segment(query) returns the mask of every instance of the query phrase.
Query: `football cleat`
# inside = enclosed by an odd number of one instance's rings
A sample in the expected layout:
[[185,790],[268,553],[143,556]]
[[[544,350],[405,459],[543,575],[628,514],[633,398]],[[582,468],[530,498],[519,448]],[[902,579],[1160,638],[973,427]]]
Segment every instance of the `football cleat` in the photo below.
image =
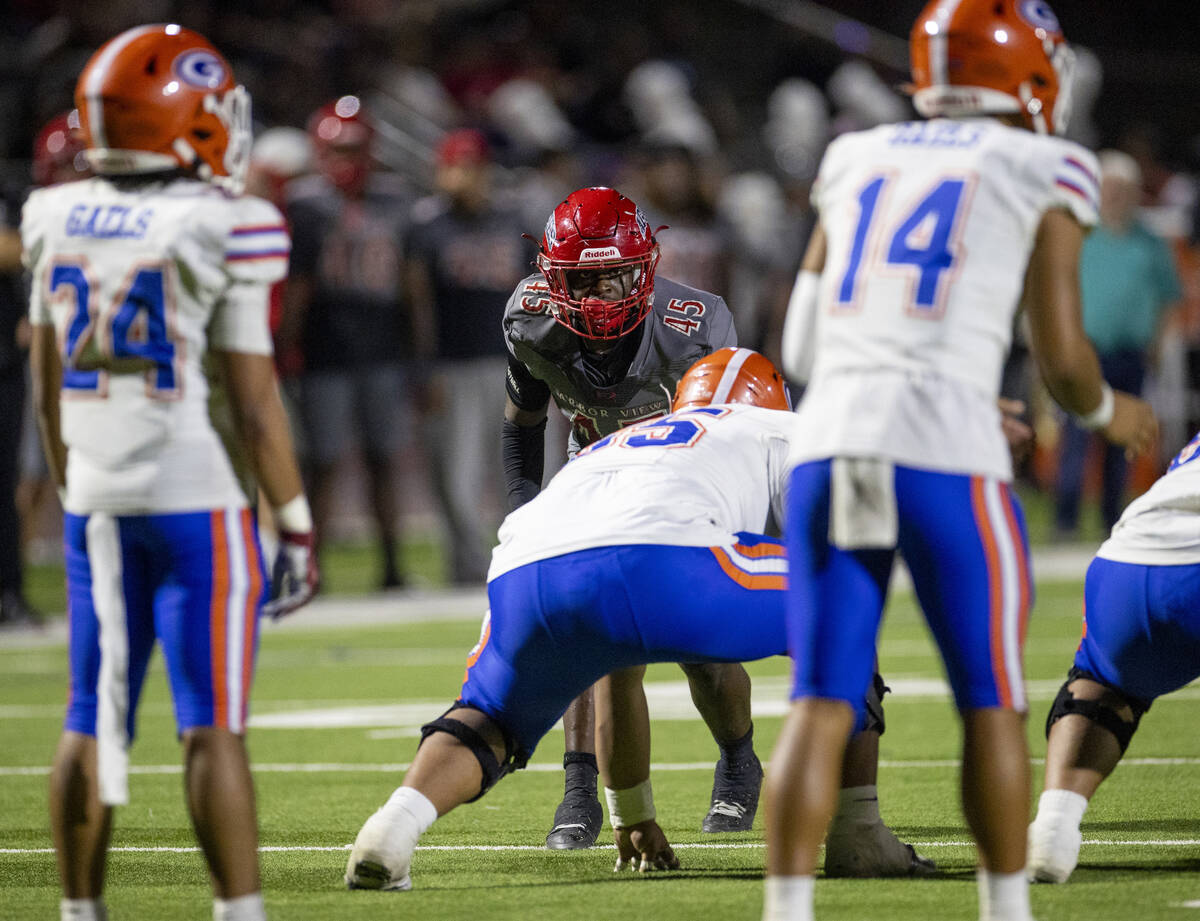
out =
[[1077,865],[1083,836],[1078,827],[1072,827],[1069,821],[1056,822],[1043,816],[1040,809],[1038,815],[1028,828],[1026,876],[1032,882],[1065,883]]
[[701,831],[708,833],[718,833],[747,831],[752,828],[757,809],[763,773],[760,761],[751,750],[748,758],[731,762],[723,755],[716,765],[712,790],[710,810],[702,822]]
[[550,849],[587,849],[595,844],[603,823],[603,812],[595,790],[568,789],[554,816],[554,826],[546,838],[546,847]]
[[935,862],[916,853],[912,846],[901,841],[882,821],[858,822],[839,822],[835,820],[826,838],[824,869],[826,878],[871,878],[933,875],[937,869]]
[[344,879],[349,889],[408,890],[412,888],[410,872],[411,861],[420,833],[405,810],[389,809],[385,806],[374,813],[364,824],[357,836],[350,854]]

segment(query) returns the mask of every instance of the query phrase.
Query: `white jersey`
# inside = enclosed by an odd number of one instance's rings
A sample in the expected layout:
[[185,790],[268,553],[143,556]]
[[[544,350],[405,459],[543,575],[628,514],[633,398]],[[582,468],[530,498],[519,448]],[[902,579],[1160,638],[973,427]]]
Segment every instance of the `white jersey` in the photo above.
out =
[[884,457],[917,468],[1011,478],[1011,463],[994,402],[1040,218],[1050,209],[1063,208],[1086,227],[1097,221],[1098,169],[1094,155],[1072,142],[1009,127],[987,117],[894,124],[840,136],[827,149],[811,196],[828,240],[816,311],[815,361],[808,391],[799,411],[803,420],[794,462],[840,455]]
[[586,448],[564,466],[539,495],[509,515],[502,524],[488,575],[489,580],[527,563],[593,547],[636,544],[691,546],[727,545],[731,534],[743,531],[762,533],[771,510],[782,523],[788,443],[797,418],[792,413],[739,404],[688,409],[623,429]]
[[233,198],[208,183],[185,179],[136,186],[94,178],[33,191],[24,207],[21,228],[26,265],[32,276],[30,322],[55,325],[63,362],[61,433],[68,450],[66,510],[78,514],[97,512],[124,514],[197,510],[246,505],[228,457],[208,417],[208,385],[201,364],[209,348],[270,355],[268,316],[269,286],[285,276],[290,242],[283,220],[275,206],[254,197]]
[[1114,526],[1111,536],[1097,551],[1097,556],[1116,561],[1148,565],[1187,565],[1200,563],[1200,434],[1197,434],[1173,461],[1167,472],[1154,483],[1150,489],[1131,503]]

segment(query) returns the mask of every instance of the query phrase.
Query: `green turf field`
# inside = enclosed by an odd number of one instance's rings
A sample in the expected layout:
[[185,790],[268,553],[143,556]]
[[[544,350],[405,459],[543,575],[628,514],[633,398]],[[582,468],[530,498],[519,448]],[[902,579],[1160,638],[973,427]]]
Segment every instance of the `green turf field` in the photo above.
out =
[[[707,805],[715,747],[689,702],[683,676],[675,666],[652,667],[648,687],[654,727],[653,776],[660,820],[683,861],[681,871],[645,877],[612,874],[612,846],[581,852],[548,852],[541,845],[561,789],[561,735],[550,734],[527,771],[506,779],[483,800],[444,817],[424,838],[413,865],[414,891],[405,893],[346,892],[341,883],[347,849],[361,823],[397,785],[416,745],[416,726],[439,713],[457,692],[465,654],[477,637],[478,596],[384,601],[416,622],[377,623],[369,616],[335,627],[343,607],[348,617],[366,602],[325,597],[289,627],[264,631],[249,737],[259,798],[264,889],[274,919],[621,919],[757,921],[761,910],[763,851],[760,814],[754,833],[707,837],[697,830]],[[1196,690],[1187,689],[1154,705],[1117,773],[1098,796],[1085,820],[1082,865],[1068,886],[1035,888],[1032,901],[1038,918],[1089,921],[1199,917],[1200,895],[1200,738],[1195,731]],[[882,740],[881,799],[885,819],[942,867],[937,878],[911,881],[820,881],[816,898],[820,919],[911,921],[975,917],[974,853],[957,807],[957,726],[936,660],[909,598],[900,594],[891,605],[882,646],[882,670],[896,692],[887,699],[889,730]],[[46,819],[46,772],[58,730],[65,690],[66,649],[52,636],[0,635],[0,919],[55,918],[59,893]],[[129,806],[119,809],[106,896],[111,919],[210,919],[208,879],[187,825],[171,713],[161,666],[156,659],[141,707]],[[1032,713],[1028,732],[1036,758],[1044,752],[1041,724],[1078,639],[1080,584],[1041,584],[1026,649]],[[765,761],[777,733],[787,691],[787,663],[779,658],[754,664],[756,741]],[[414,620],[437,613],[437,622]]]

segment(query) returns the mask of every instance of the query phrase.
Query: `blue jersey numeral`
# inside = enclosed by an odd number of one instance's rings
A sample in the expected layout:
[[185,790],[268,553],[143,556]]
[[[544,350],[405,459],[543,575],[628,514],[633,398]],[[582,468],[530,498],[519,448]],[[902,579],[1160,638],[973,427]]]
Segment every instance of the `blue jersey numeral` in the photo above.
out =
[[68,323],[64,345],[64,362],[62,385],[64,389],[95,391],[99,388],[100,372],[94,370],[86,371],[75,368],[74,363],[84,334],[89,331],[92,321],[90,307],[90,286],[81,266],[74,264],[55,264],[52,269],[50,277],[50,291],[52,295],[65,285],[74,289],[75,311]]
[[[939,302],[938,296],[944,273],[953,267],[956,254],[953,245],[966,179],[944,179],[910,211],[893,232],[886,250],[886,264],[897,266],[911,266],[919,272],[913,302],[918,310],[933,310]],[[847,267],[840,284],[838,302],[843,305],[852,304],[879,198],[889,177],[876,177],[864,186],[858,197],[860,211],[853,238]]]
[[[154,392],[160,394],[177,391],[175,366],[176,346],[171,339],[166,317],[165,274],[163,267],[149,267],[139,270],[109,320],[110,357],[114,360],[139,359],[154,366],[150,371]],[[90,304],[91,288],[82,266],[71,263],[60,263],[51,268],[50,289],[52,295],[65,285],[74,289],[75,311],[68,323],[65,337],[63,389],[94,391],[99,390],[101,370],[80,370],[74,365],[94,334],[92,327],[94,314]]]
[[613,445],[629,448],[650,447],[690,447],[706,432],[702,422],[688,417],[694,414],[717,416],[723,415],[728,411],[718,407],[695,407],[662,418],[642,422],[625,430],[611,434],[581,450],[577,456],[582,456]]

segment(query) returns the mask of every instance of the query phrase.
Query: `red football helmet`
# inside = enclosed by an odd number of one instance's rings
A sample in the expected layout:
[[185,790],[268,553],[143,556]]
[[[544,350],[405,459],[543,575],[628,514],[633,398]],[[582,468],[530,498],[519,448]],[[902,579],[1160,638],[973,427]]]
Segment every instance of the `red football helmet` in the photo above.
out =
[[671,407],[672,411],[714,404],[736,403],[753,405],[771,409],[790,411],[792,406],[785,379],[770,360],[760,353],[746,348],[725,347],[700,359],[691,366],[679,381]]
[[77,110],[58,114],[44,126],[35,139],[33,149],[32,178],[37,187],[83,178],[89,174],[89,167],[83,155],[84,145],[80,135],[80,122]]
[[[659,247],[642,211],[630,200],[611,188],[597,187],[577,190],[560,203],[547,221],[536,264],[549,283],[552,315],[557,321],[588,340],[616,340],[626,335],[640,324],[652,307],[655,269],[659,259]],[[621,297],[614,299],[573,295],[571,281],[578,287],[583,273],[608,279],[619,273]]]
[[364,188],[371,165],[371,148],[374,136],[374,128],[358,96],[346,95],[323,106],[310,116],[307,127],[313,142],[317,168],[333,185],[347,195],[358,196]]
[[250,101],[244,88],[234,83],[231,66],[209,41],[194,31],[172,24],[133,27],[110,40],[93,55],[79,77],[74,95],[88,160],[94,170],[102,175],[154,172],[181,168],[238,193],[241,189],[251,144]]
[[1070,87],[1075,55],[1066,43],[1057,18],[1046,0],[931,0],[914,24],[910,39],[914,107],[925,117],[1016,113],[1026,116],[1032,129],[1040,133],[1063,133],[1070,113]]

